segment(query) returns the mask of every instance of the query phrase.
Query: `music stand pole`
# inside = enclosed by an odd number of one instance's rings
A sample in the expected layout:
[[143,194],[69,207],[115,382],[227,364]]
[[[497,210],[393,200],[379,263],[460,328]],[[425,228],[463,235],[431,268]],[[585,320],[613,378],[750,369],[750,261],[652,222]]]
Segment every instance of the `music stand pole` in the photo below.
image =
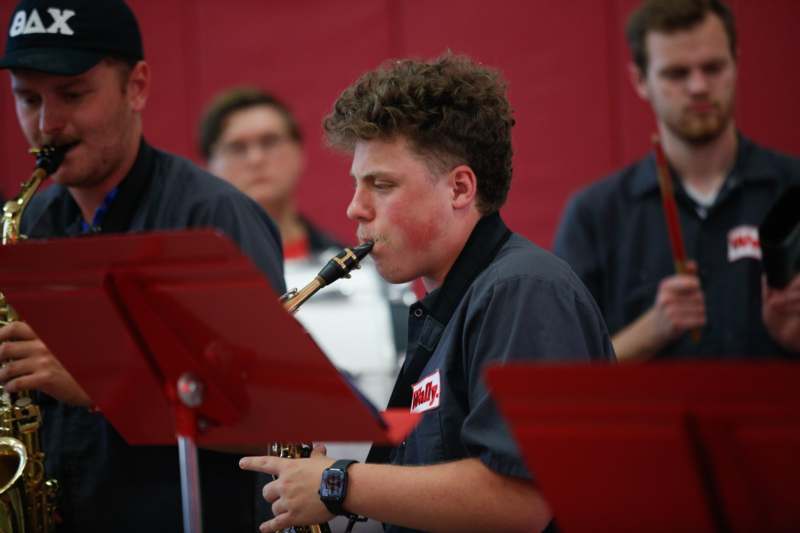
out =
[[176,405],[176,424],[179,456],[181,489],[183,524],[184,533],[202,533],[202,510],[197,449],[195,439],[197,432],[197,418],[194,410],[203,404],[203,384],[196,377],[189,373],[183,373],[177,382],[178,400]]

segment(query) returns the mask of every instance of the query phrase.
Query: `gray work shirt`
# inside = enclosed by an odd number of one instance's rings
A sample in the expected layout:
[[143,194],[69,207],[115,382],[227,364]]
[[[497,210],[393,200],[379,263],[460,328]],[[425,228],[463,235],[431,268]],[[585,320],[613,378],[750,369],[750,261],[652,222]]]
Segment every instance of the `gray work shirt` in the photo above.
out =
[[[284,293],[280,239],[276,227],[260,207],[229,184],[195,166],[187,160],[153,149],[142,141],[137,158],[130,172],[98,211],[105,216],[96,216],[87,229],[77,205],[64,187],[56,184],[34,197],[23,218],[23,232],[34,238],[69,237],[89,233],[124,233],[138,231],[208,227],[220,229],[235,241],[263,272],[277,293]],[[44,412],[43,441],[47,475],[59,480],[58,512],[62,519],[57,532],[154,532],[173,533],[182,529],[178,454],[176,446],[129,446],[102,414],[67,405],[41,394],[38,398]],[[254,532],[263,515],[255,509],[261,495],[255,474],[238,469],[239,455],[200,450],[199,459],[204,526],[206,531]],[[91,324],[76,324],[76,342],[80,342],[80,334],[91,335]]]
[[[473,457],[478,458],[491,469],[503,475],[531,478],[509,429],[489,394],[482,376],[486,364],[523,360],[546,363],[570,361],[614,360],[613,349],[600,312],[588,291],[564,262],[518,235],[508,231],[497,213],[481,219],[442,285],[410,309],[409,328],[409,353],[389,406],[404,405],[423,413],[420,423],[401,445],[391,453],[391,462],[400,465],[427,465]],[[394,533],[411,531],[387,524],[386,530]]]
[[[706,323],[697,342],[688,335],[683,335],[656,355],[660,358],[755,358],[795,356],[775,342],[767,331],[762,318],[761,279],[763,274],[758,229],[767,212],[783,190],[792,185],[800,184],[800,160],[770,151],[740,136],[736,162],[712,205],[707,209],[702,208],[686,193],[679,176],[675,181],[675,198],[687,256],[697,262],[706,308]],[[653,306],[661,280],[675,273],[653,156],[649,156],[575,194],[567,205],[555,239],[555,252],[569,263],[592,293],[602,311],[613,336]]]

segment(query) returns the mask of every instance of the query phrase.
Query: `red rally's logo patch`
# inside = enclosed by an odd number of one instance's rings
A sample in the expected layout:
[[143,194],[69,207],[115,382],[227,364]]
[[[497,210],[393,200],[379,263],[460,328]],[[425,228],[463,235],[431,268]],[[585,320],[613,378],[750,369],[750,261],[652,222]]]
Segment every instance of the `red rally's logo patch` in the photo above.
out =
[[412,401],[410,411],[412,413],[420,413],[438,408],[440,404],[440,374],[438,368],[434,373],[424,378],[412,386]]
[[728,236],[728,259],[730,263],[744,258],[749,258],[761,260],[761,252],[760,241],[757,227],[744,225],[736,227],[729,231]]

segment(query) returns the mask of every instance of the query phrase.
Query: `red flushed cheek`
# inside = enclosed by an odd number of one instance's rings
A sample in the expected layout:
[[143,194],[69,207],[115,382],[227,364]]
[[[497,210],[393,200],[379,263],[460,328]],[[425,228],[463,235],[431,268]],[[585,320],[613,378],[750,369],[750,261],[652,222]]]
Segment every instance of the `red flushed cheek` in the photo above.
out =
[[408,252],[419,252],[429,250],[441,230],[440,221],[435,220],[432,213],[428,211],[409,209],[407,205],[402,208],[394,206],[387,211],[387,219],[389,223],[387,233],[394,236],[389,239],[394,242],[392,248],[402,247]]

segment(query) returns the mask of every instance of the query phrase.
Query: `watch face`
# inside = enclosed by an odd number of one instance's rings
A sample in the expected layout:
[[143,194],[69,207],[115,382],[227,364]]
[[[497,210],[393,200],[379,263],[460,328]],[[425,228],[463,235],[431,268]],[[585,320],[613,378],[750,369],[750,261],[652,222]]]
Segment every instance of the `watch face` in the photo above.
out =
[[342,497],[346,473],[344,471],[328,469],[323,472],[320,488],[320,496],[323,498],[337,499]]

